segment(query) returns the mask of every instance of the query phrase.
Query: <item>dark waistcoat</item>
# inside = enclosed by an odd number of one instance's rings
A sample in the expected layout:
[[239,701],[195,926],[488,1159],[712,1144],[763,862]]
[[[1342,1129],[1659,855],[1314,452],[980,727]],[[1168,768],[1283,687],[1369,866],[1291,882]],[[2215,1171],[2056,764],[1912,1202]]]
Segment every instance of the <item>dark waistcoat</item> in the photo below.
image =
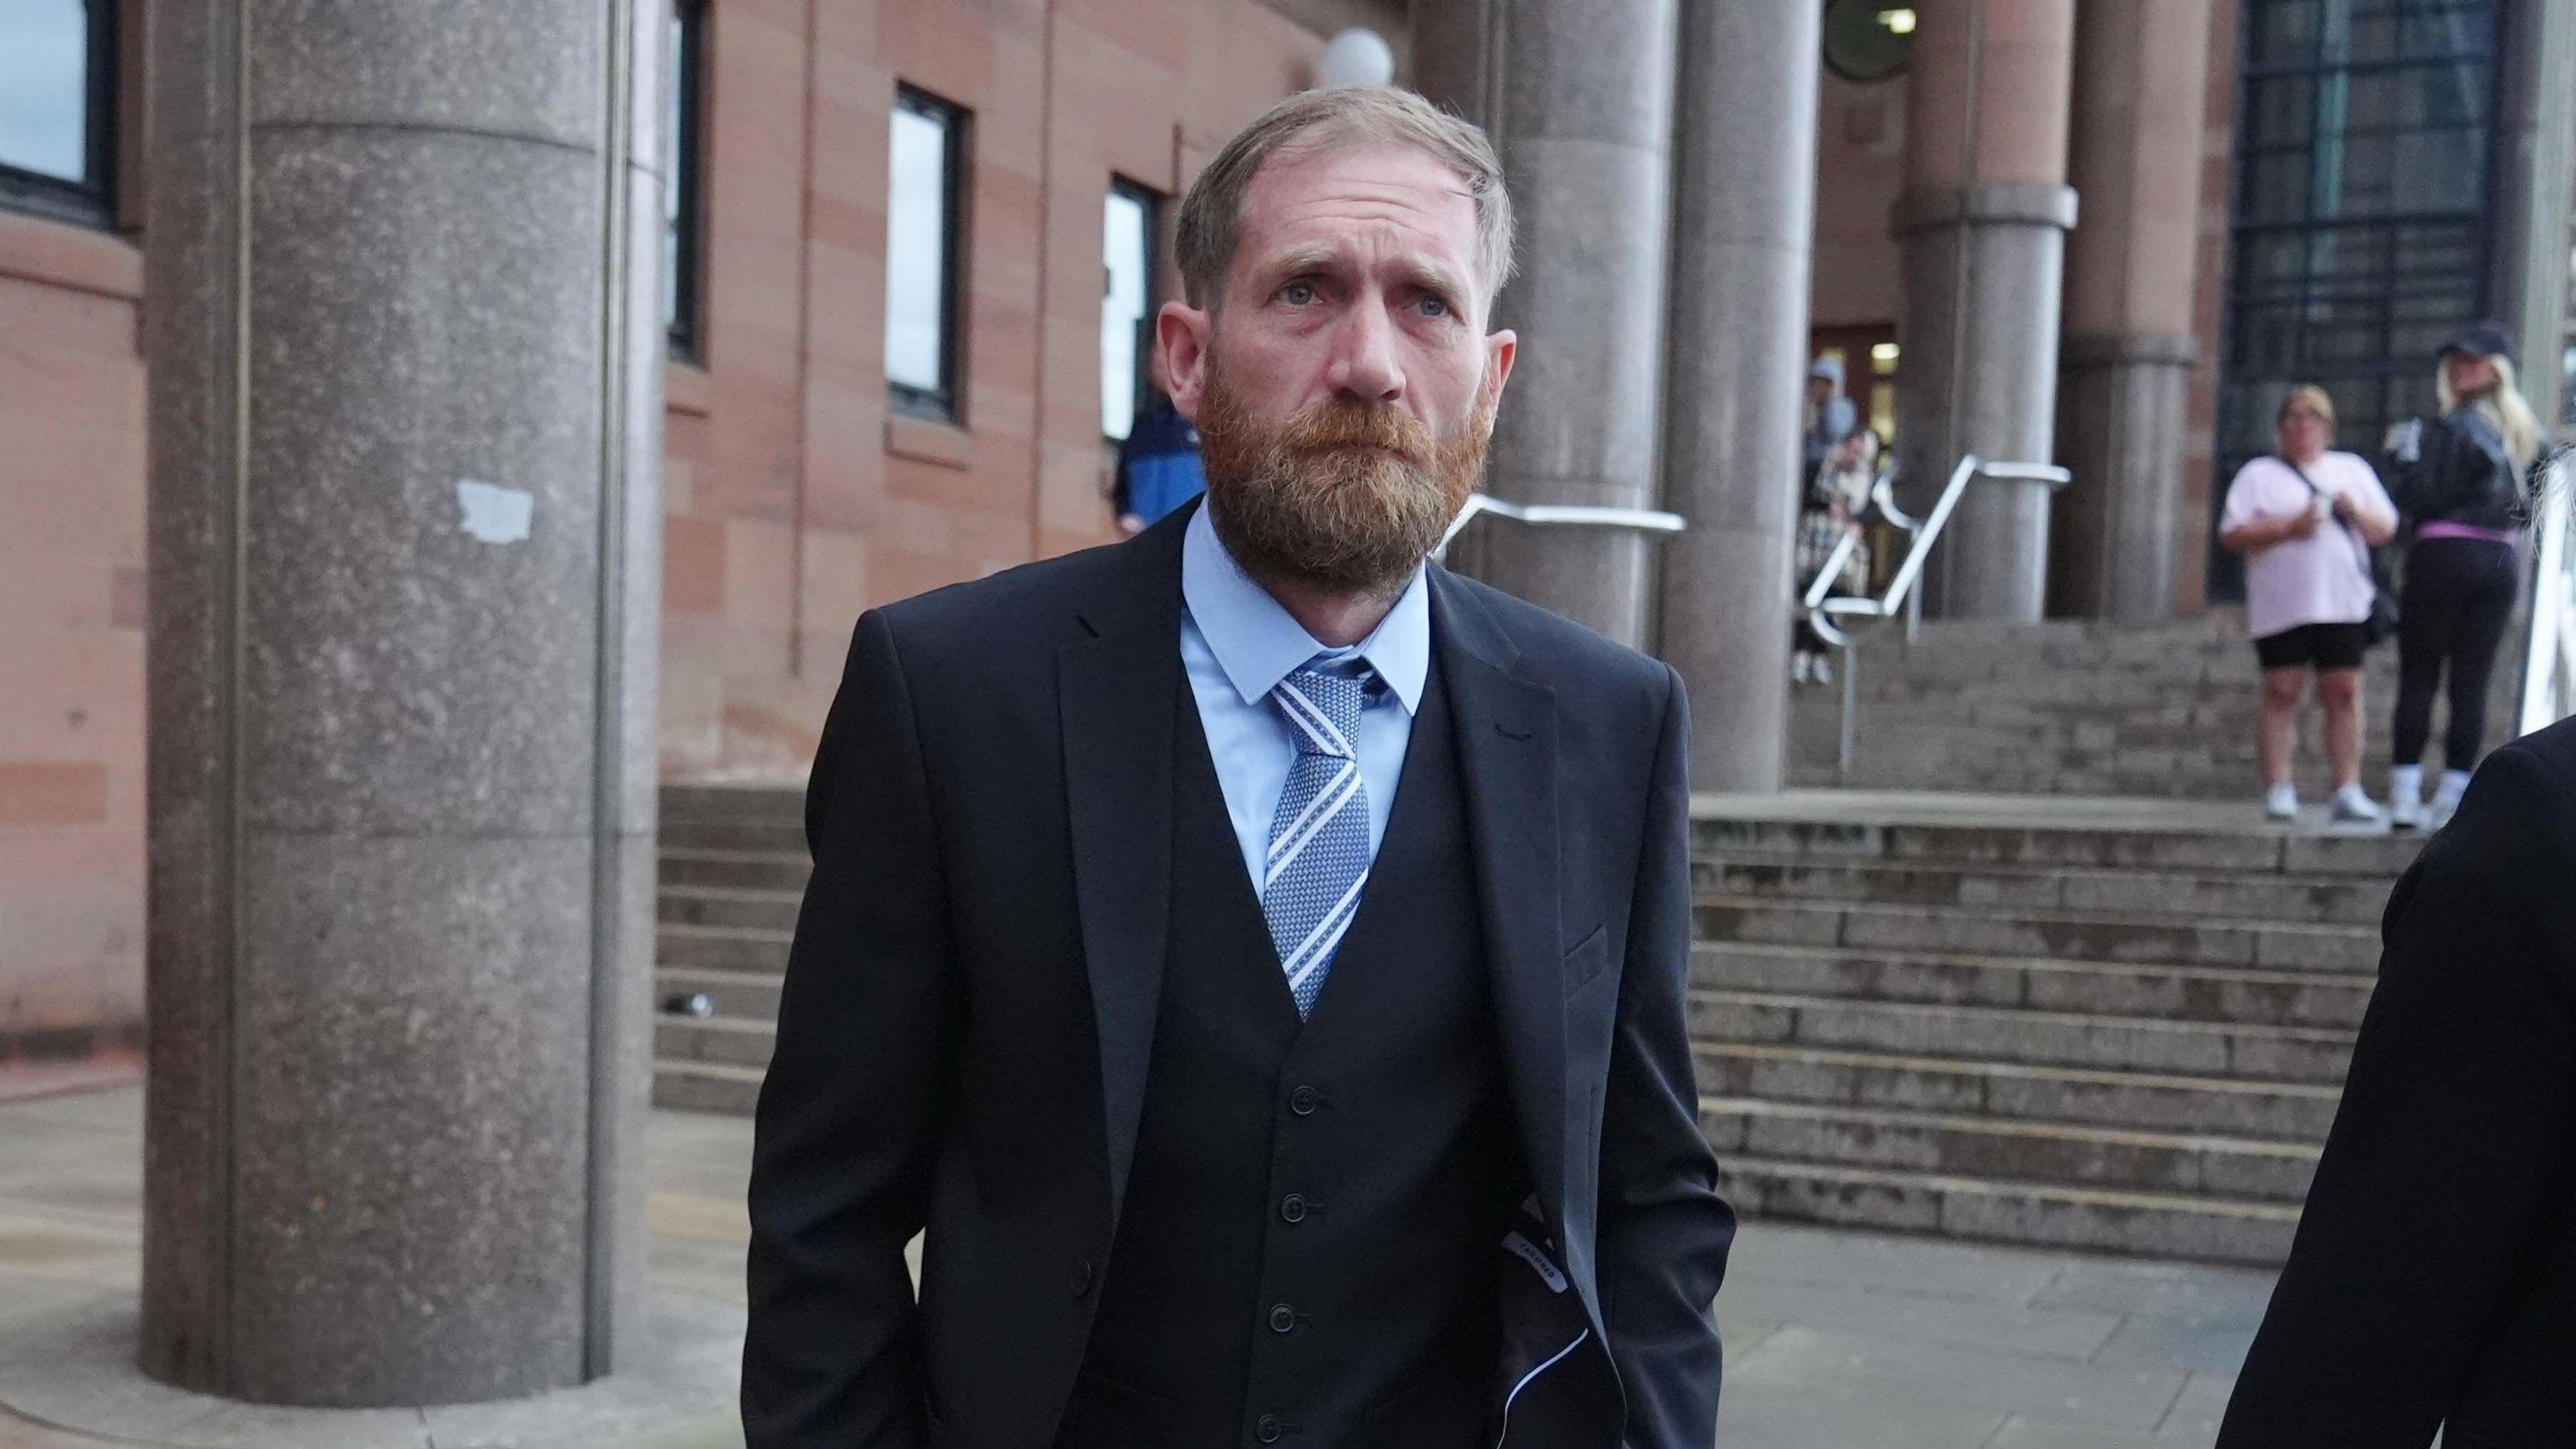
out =
[[1452,724],[1435,669],[1414,726],[1391,820],[1354,919],[1311,1016],[1301,1024],[1251,885],[1186,683],[1178,699],[1169,951],[1134,1163],[1094,1325],[1057,1449],[1193,1449],[1284,1444],[1296,1449],[1467,1449],[1486,1432],[1497,1354],[1494,1273],[1520,1182],[1474,891]]

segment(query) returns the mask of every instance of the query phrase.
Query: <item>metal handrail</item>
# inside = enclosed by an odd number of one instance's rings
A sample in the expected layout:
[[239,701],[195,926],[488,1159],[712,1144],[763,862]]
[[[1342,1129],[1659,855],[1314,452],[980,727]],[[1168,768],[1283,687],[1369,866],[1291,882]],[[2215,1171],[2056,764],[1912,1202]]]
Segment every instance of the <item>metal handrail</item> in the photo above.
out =
[[1445,533],[1433,556],[1439,557],[1470,521],[1483,512],[1520,523],[1539,526],[1623,527],[1650,533],[1671,534],[1684,532],[1688,522],[1678,514],[1652,509],[1591,505],[1545,504],[1519,504],[1482,492],[1472,493]]
[[1847,778],[1855,748],[1857,657],[1851,653],[1851,636],[1836,624],[1839,619],[1862,621],[1906,616],[1911,626],[1919,616],[1919,584],[1931,551],[1938,543],[1970,482],[1979,479],[2042,483],[2054,491],[2071,481],[2071,472],[2055,465],[2022,463],[1988,463],[1971,454],[1960,459],[1932,510],[1919,521],[1895,509],[1887,479],[1874,486],[1872,496],[1882,514],[1912,535],[1912,543],[1882,598],[1826,595],[1858,543],[1857,535],[1846,531],[1799,599],[1814,633],[1843,654],[1843,692],[1837,779]]
[[2538,556],[2533,569],[2529,635],[2517,734],[2529,734],[2576,713],[2576,538],[2576,499],[2570,499],[2576,480],[2570,450],[2561,446],[2542,467],[2539,504],[2534,520]]

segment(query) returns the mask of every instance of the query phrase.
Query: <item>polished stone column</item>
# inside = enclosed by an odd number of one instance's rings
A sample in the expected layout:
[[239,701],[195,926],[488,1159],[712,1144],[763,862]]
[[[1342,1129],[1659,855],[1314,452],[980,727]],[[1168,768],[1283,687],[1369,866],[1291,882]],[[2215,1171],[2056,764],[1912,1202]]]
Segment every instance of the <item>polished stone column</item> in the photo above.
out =
[[[1675,0],[1422,0],[1413,10],[1415,84],[1424,94],[1485,125],[1500,151],[1519,218],[1520,277],[1499,297],[1492,325],[1518,330],[1522,349],[1497,422],[1487,487],[1512,502],[1658,507],[1657,433],[1663,357]],[[1649,537],[1626,529],[1523,526],[1495,519],[1473,527],[1454,561],[1489,581],[1634,646],[1651,643],[1654,563]]]
[[2210,0],[2090,0],[2080,8],[2076,36],[2069,173],[2083,200],[2083,215],[2067,242],[2058,452],[2075,479],[2056,501],[2051,562],[2053,611],[2141,625],[2175,615],[2178,551],[2201,535],[2181,522],[2189,373],[2198,352],[2192,334]]
[[1689,529],[1664,545],[1660,651],[1690,687],[1694,716],[1694,785],[1708,790],[1776,791],[1783,779],[1794,550],[1814,212],[1820,7],[1719,0],[1685,5],[1682,19],[1676,125],[1675,220],[1664,445],[1666,506],[1688,518]]
[[664,12],[654,0],[198,0],[155,8],[150,54],[149,1019],[142,1367],[160,1379],[253,1402],[408,1406],[524,1395],[601,1375],[630,1347],[641,1282],[641,1180],[652,903],[661,404],[659,92]]
[[[1920,7],[1908,101],[1908,188],[1895,216],[1907,275],[1896,419],[1903,494],[1912,509],[1928,508],[1963,454],[2006,463],[2052,459],[2063,248],[2077,205],[2064,177],[2074,0],[1958,0]],[[2042,484],[1980,482],[1965,497],[1931,563],[1925,591],[1929,610],[1946,616],[2037,620],[2045,606],[2050,496]]]

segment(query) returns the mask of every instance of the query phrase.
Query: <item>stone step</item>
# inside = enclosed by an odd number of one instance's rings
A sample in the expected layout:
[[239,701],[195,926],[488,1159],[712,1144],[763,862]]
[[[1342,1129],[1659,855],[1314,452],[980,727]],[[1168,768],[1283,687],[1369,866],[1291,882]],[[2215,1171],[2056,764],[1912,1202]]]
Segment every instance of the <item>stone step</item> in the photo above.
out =
[[670,783],[660,787],[660,817],[667,824],[740,823],[803,825],[804,790],[801,786]]
[[713,1063],[759,1070],[767,1066],[775,1040],[775,1021],[715,1017],[702,1020],[662,1015],[655,1018],[655,1059],[657,1063]]
[[1781,995],[2030,1009],[2052,1013],[2157,1018],[2162,1020],[2357,1029],[2375,982],[2368,976],[2223,967],[2173,967],[1895,952],[1870,952],[1734,942],[1699,942],[1693,948],[1692,982],[1703,988]]
[[785,970],[792,933],[787,931],[720,926],[706,926],[664,923],[657,928],[657,964],[663,967],[689,967],[779,975]]
[[659,855],[659,880],[662,886],[698,886],[802,892],[812,874],[811,864],[801,851],[793,854],[713,850],[707,851],[666,848]]
[[1985,865],[1842,863],[1817,861],[1798,855],[1731,853],[1694,862],[1694,884],[1712,894],[1949,906],[2025,908],[2325,924],[2376,925],[2387,901],[2388,882],[2377,878],[2123,870]]
[[1702,894],[1693,906],[1696,939],[1889,950],[1949,952],[2140,964],[2228,965],[2290,970],[2366,972],[2375,970],[2380,947],[2376,931],[2365,927],[2246,921],[2201,921],[2029,909],[1944,908]]
[[792,933],[803,900],[800,892],[774,889],[740,889],[727,887],[664,885],[658,892],[657,919],[666,924],[740,928]]
[[655,971],[654,1000],[657,1015],[663,1015],[663,1004],[674,998],[702,994],[709,998],[715,1017],[748,1021],[775,1022],[783,980],[780,974],[665,966]]
[[765,1070],[715,1063],[656,1060],[651,1098],[655,1107],[745,1117],[752,1116]]
[[2299,1214],[2295,1205],[2073,1187],[1740,1157],[1720,1158],[1720,1184],[1728,1199],[1746,1217],[1891,1231],[1909,1231],[1965,1239],[2266,1266],[2284,1262]]
[[2304,1199],[2321,1148],[2314,1145],[1889,1109],[1775,1102],[1746,1098],[1704,1097],[1699,1105],[1702,1128],[1720,1155],[2115,1190],[2295,1203]]
[[1717,859],[1736,854],[1962,865],[1976,864],[2222,873],[2234,877],[2256,872],[2297,877],[2344,875],[2393,880],[2421,849],[2421,840],[2407,835],[2322,833],[2259,823],[2250,815],[2241,829],[2228,830],[2160,828],[2152,825],[2114,828],[2038,823],[1860,823],[1835,819],[1703,814],[1691,824],[1694,858]]
[[2327,1028],[2168,1020],[1999,1007],[1963,1006],[1695,988],[1689,1001],[1690,1035],[1696,1044],[1746,1043],[2187,1076],[2339,1085],[2348,1066],[2354,1033]]
[[1773,1101],[1889,1108],[2250,1138],[2316,1144],[2324,1141],[2340,1096],[2336,1086],[2048,1066],[1895,1053],[1732,1042],[1696,1043],[1699,1088],[1711,1094]]
[[739,852],[792,856],[801,859],[809,858],[802,825],[759,821],[724,821],[664,820],[660,826],[659,843],[664,850]]

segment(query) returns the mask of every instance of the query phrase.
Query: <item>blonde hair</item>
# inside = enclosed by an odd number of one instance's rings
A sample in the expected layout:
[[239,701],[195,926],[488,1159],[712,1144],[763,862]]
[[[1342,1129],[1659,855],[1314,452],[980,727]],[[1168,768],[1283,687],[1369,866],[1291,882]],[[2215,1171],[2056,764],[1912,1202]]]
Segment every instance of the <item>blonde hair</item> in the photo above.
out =
[[2312,383],[2303,383],[2291,387],[2285,395],[2276,414],[2276,429],[2287,420],[2289,413],[2297,406],[2305,404],[2320,415],[2331,433],[2337,423],[2337,414],[2331,397],[2323,387]]
[[2517,472],[2527,471],[2539,455],[2542,432],[2537,414],[2519,392],[2515,369],[2509,357],[2498,355],[2486,358],[2494,370],[2496,382],[2489,388],[2466,399],[2457,396],[2451,384],[2447,357],[2437,368],[2437,396],[2445,416],[2467,401],[2475,405],[2494,423]]
[[1413,93],[1384,85],[1307,90],[1279,102],[1237,134],[1209,163],[1189,189],[1178,218],[1175,250],[1186,300],[1194,307],[1211,308],[1220,300],[1238,242],[1242,207],[1254,179],[1266,160],[1293,144],[1325,147],[1387,142],[1416,148],[1459,173],[1474,204],[1476,220],[1475,283],[1488,303],[1514,272],[1512,210],[1498,156],[1484,130]]

